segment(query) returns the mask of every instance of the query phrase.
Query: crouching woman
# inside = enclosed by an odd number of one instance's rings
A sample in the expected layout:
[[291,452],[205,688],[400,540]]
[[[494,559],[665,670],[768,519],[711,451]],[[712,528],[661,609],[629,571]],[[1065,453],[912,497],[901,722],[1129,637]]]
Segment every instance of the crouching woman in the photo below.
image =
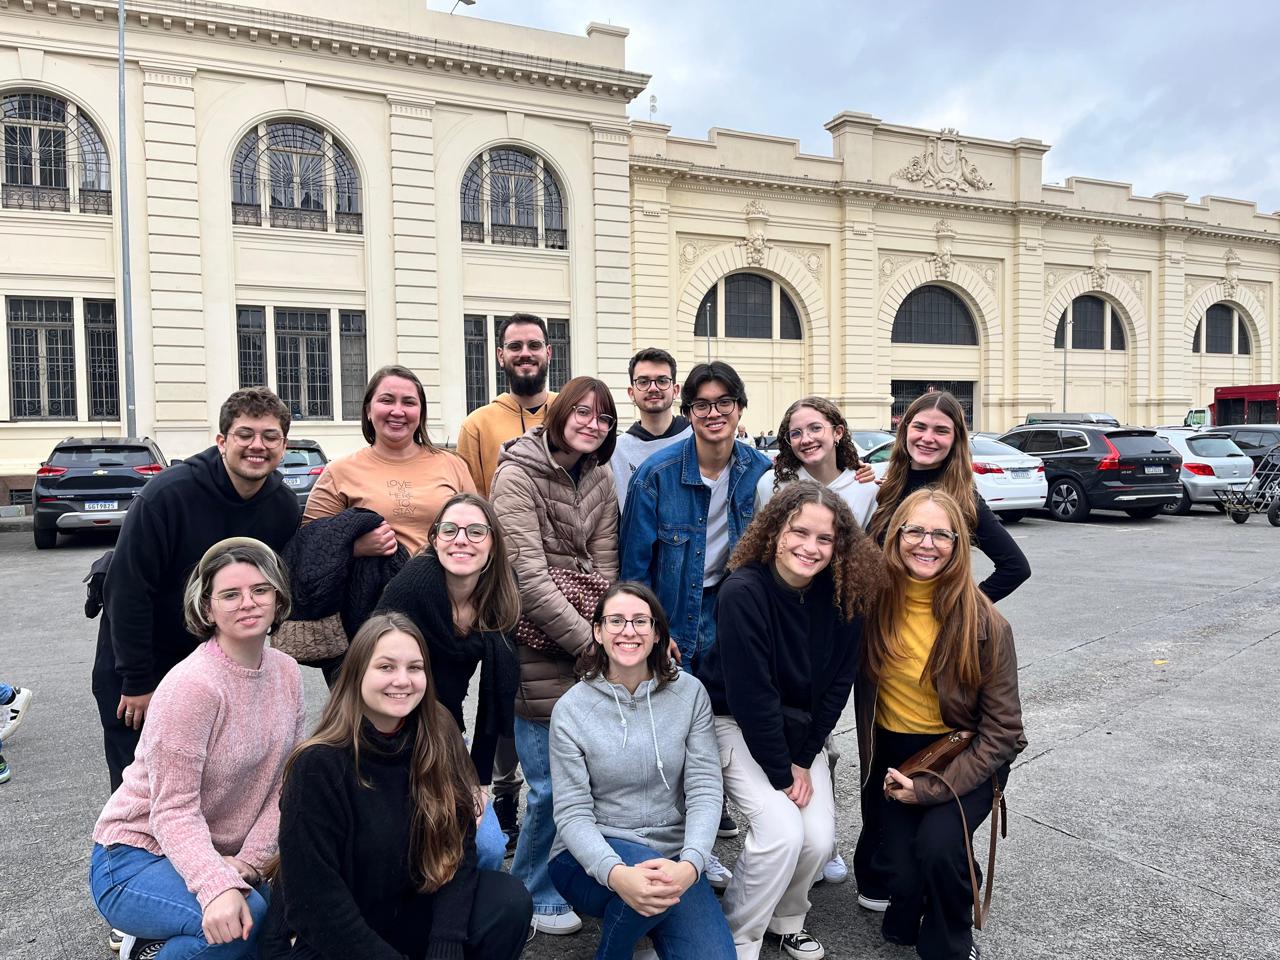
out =
[[703,871],[714,842],[721,813],[722,793],[718,750],[710,700],[700,681],[676,668],[668,654],[670,638],[666,617],[655,595],[641,583],[623,582],[612,585],[597,606],[592,623],[594,642],[577,660],[581,681],[561,697],[551,715],[550,756],[557,835],[548,868],[552,882],[574,909],[603,920],[597,960],[630,960],[638,940],[647,934],[664,960],[732,960],[735,954],[728,926]]
[[891,584],[869,621],[856,699],[857,723],[865,820],[858,847],[869,850],[872,872],[886,878],[890,900],[883,920],[882,935],[893,944],[914,945],[924,960],[979,957],[971,932],[974,899],[959,810],[950,788],[936,776],[922,774],[909,778],[898,770],[902,762],[950,731],[965,730],[976,733],[970,744],[940,772],[960,800],[971,833],[990,814],[996,785],[1002,790],[1014,758],[1025,746],[1014,643],[1010,627],[973,580],[969,532],[961,505],[947,493],[931,487],[908,494],[889,521],[884,549]]
[[280,859],[262,944],[263,960],[350,960],[392,960],[459,957],[515,960],[524,946],[533,907],[521,883],[502,873],[477,869],[475,839],[477,815],[475,772],[456,722],[435,697],[425,641],[406,615],[391,613],[372,616],[356,633],[315,734],[300,746],[288,764],[281,801]]

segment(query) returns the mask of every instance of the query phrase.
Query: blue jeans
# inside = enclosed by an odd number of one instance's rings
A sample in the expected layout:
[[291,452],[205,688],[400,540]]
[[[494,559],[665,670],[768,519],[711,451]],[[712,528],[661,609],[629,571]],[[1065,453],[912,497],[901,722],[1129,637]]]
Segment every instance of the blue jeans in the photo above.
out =
[[[595,956],[597,960],[630,960],[639,938],[648,935],[662,960],[734,960],[736,954],[732,936],[722,910],[704,875],[681,896],[678,903],[657,915],[645,918],[628,906],[622,898],[590,877],[569,852],[564,851],[551,862],[549,870],[553,882],[575,908],[585,914],[602,919],[601,940]],[[612,838],[605,839],[629,867],[661,856],[656,851],[639,844]]]
[[499,824],[491,801],[486,804],[482,818],[477,828],[476,840],[478,868],[501,871],[505,856],[507,839]]
[[116,844],[106,847],[95,843],[91,860],[90,887],[97,908],[112,927],[141,939],[168,941],[157,956],[158,960],[235,960],[257,957],[256,939],[267,912],[267,884],[245,895],[253,920],[250,939],[210,946],[202,931],[203,912],[197,900],[168,859],[127,844]]
[[[10,685],[0,682],[0,705],[6,704],[13,699],[16,694],[16,690]],[[0,741],[0,752],[3,748],[3,741]],[[0,726],[4,726],[1,721]]]
[[515,738],[517,751],[527,784],[526,809],[510,873],[523,883],[533,899],[534,914],[555,915],[570,912],[571,908],[552,883],[548,874],[547,863],[556,832],[553,816],[552,788],[549,757],[549,724],[532,721],[517,715],[515,719]]

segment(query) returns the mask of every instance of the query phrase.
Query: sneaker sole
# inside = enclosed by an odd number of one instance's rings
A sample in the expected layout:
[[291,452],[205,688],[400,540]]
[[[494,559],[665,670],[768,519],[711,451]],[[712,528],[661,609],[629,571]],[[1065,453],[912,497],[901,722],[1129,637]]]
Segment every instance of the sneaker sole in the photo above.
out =
[[857,898],[859,906],[869,911],[880,913],[884,913],[887,909],[889,904],[889,900],[879,900],[871,899],[859,894]]
[[[25,704],[17,718],[0,728],[0,739],[11,739],[20,728],[34,699],[34,692],[28,690]],[[0,707],[7,712],[17,703],[16,699],[13,703]]]
[[580,931],[583,925],[580,919],[575,926],[567,926],[551,927],[540,925],[535,917],[531,925],[536,932],[546,935],[558,936],[563,935],[571,935]]
[[730,839],[738,837],[740,834],[740,827],[735,827],[731,829],[717,829],[717,838],[722,839]]

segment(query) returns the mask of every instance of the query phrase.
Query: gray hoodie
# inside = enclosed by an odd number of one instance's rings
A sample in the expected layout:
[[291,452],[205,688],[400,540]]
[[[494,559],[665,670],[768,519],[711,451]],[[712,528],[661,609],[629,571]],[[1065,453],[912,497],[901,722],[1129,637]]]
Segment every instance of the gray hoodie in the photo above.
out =
[[548,859],[568,850],[590,876],[605,887],[610,869],[624,862],[604,838],[617,838],[648,846],[667,859],[689,861],[701,874],[714,843],[721,814],[722,792],[720,760],[710,700],[701,682],[685,672],[659,687],[653,679],[642,682],[634,694],[599,677],[579,682],[560,698],[553,711],[550,730],[550,760],[557,835]]

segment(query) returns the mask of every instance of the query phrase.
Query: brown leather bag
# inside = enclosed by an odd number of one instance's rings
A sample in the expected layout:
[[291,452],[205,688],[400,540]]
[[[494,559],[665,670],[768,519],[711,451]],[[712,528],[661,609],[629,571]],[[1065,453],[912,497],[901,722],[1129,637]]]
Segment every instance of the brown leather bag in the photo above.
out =
[[[583,619],[590,622],[597,606],[610,584],[608,579],[596,572],[585,572],[571,568],[551,567],[548,571],[551,580]],[[538,651],[567,658],[571,655],[526,616],[521,616],[515,631],[515,643],[526,645]]]
[[913,779],[919,776],[931,776],[941,781],[952,794],[960,814],[973,898],[974,926],[981,931],[989,915],[994,883],[998,830],[1000,836],[1007,838],[1007,813],[1003,794],[996,776],[992,778],[993,794],[988,865],[985,880],[985,891],[980,900],[976,868],[967,820],[959,795],[943,773],[947,766],[969,746],[975,735],[973,731],[957,730],[945,735],[910,757],[896,768],[902,775]]

